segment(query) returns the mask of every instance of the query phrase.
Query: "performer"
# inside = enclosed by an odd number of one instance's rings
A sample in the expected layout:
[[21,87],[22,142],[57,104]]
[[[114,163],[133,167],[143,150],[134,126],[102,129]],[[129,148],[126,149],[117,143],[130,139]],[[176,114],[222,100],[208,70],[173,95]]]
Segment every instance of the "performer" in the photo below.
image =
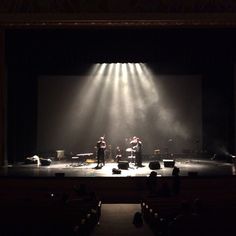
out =
[[137,138],[137,142],[136,153],[136,162],[138,167],[144,167],[142,164],[142,151],[143,147],[142,143],[139,138]]
[[115,156],[117,164],[120,160],[121,160],[122,156],[121,150],[119,146],[117,146],[116,149],[116,156]]
[[97,167],[99,167],[100,163],[104,164],[102,165],[105,166],[105,156],[106,144],[105,139],[102,135],[102,138],[101,136],[97,143]]
[[138,137],[134,136],[130,143],[130,144],[132,148],[135,152],[135,162],[138,168],[139,167],[143,167],[142,162],[142,145],[143,147],[142,143]]
[[135,150],[137,143],[137,137],[135,136],[134,135],[130,142],[130,145],[133,150]]

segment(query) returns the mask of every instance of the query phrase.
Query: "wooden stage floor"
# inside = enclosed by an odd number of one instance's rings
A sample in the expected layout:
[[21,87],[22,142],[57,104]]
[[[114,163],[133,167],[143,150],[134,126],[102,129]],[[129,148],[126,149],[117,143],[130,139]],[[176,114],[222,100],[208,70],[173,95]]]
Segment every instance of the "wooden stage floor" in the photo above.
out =
[[[73,163],[69,160],[62,160],[60,161],[54,161],[48,166],[38,166],[34,164],[29,164],[19,163],[12,165],[5,166],[0,168],[0,176],[18,177],[51,177],[59,175],[63,175],[65,177],[141,177],[148,176],[152,170],[148,167],[151,161],[143,161],[143,167],[137,168],[133,163],[129,163],[129,169],[121,169],[121,174],[113,174],[113,168],[118,169],[118,164],[114,162],[107,162],[105,166],[100,169],[96,169],[96,162],[89,163],[85,162],[81,163]],[[219,161],[215,161],[208,158],[175,158],[175,164],[180,170],[180,176],[187,176],[191,175],[204,176],[230,176],[235,175],[235,164]],[[160,169],[153,170],[161,177],[167,177],[172,175],[173,168],[164,166],[163,158],[159,160],[160,165]]]

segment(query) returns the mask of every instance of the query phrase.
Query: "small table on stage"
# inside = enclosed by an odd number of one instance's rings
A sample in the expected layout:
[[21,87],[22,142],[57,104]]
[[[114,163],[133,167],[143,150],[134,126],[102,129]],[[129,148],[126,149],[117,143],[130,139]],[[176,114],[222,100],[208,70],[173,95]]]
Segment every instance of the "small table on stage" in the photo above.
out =
[[81,166],[82,166],[88,163],[86,163],[87,158],[93,156],[93,153],[84,153],[80,154],[76,154],[76,156],[72,156],[72,163],[69,165],[74,167]]

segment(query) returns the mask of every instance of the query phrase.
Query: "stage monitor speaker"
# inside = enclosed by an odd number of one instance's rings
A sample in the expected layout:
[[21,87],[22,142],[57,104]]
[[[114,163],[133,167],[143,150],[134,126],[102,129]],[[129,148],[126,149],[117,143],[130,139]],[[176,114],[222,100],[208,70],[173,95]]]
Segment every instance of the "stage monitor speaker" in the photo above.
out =
[[40,162],[42,166],[49,166],[51,164],[52,160],[50,159],[40,158]]
[[112,171],[113,174],[121,174],[121,170],[119,169],[113,168]]
[[129,167],[129,165],[128,161],[120,161],[118,164],[118,168],[121,169],[126,169],[126,171]]
[[152,170],[160,169],[160,167],[161,167],[159,162],[157,161],[153,161],[149,163],[149,168]]
[[168,167],[173,168],[175,165],[175,161],[172,159],[163,159],[164,167]]

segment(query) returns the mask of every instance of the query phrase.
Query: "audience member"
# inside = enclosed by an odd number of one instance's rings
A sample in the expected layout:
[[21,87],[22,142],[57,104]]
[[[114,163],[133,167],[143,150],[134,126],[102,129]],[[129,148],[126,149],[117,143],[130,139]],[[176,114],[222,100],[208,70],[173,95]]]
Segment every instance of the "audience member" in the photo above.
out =
[[86,184],[80,184],[79,187],[75,186],[74,185],[74,189],[78,196],[82,196],[87,195],[87,188]]
[[139,228],[143,226],[143,221],[142,214],[140,212],[136,212],[134,215],[133,219],[133,223],[135,226],[135,227]]
[[157,182],[157,172],[153,171],[151,171],[151,172],[147,179],[147,187],[150,195],[154,195],[156,194]]
[[174,195],[175,195],[179,194],[180,190],[180,176],[179,178],[180,169],[178,167],[174,166],[172,173],[173,178],[172,187],[172,191]]

